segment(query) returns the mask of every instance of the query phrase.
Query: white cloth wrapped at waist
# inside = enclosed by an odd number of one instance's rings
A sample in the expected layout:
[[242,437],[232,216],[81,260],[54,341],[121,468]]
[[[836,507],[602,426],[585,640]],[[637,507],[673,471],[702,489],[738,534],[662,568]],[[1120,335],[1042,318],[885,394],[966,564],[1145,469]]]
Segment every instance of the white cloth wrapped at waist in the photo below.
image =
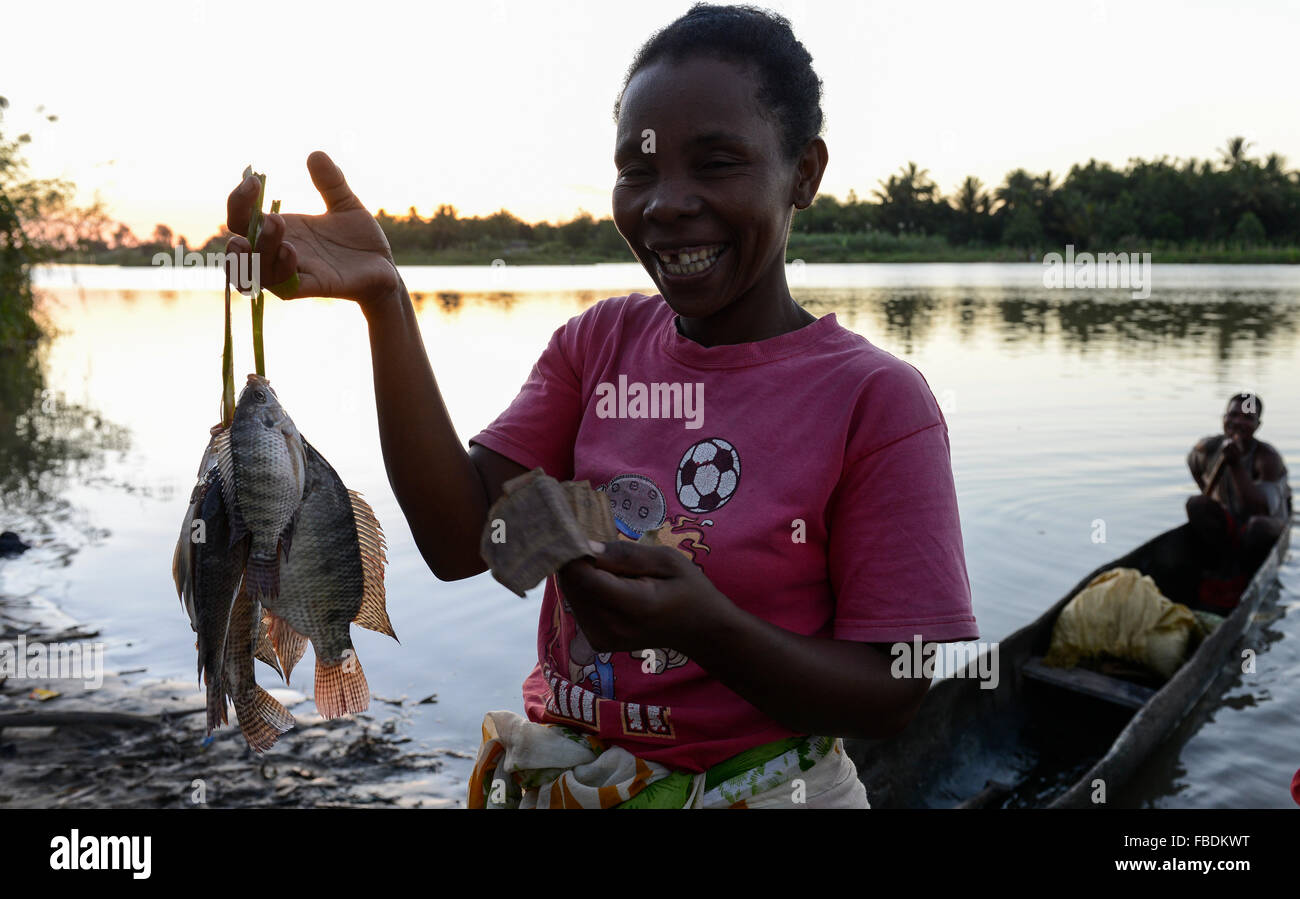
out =
[[[595,738],[560,726],[538,724],[510,711],[488,712],[483,721],[483,740],[469,784],[469,808],[613,808],[639,796],[632,806],[677,807],[692,808],[869,808],[865,790],[839,738],[809,737],[787,751],[706,788],[708,772],[690,775],[639,758],[621,747],[605,747]],[[646,800],[654,793],[660,794],[651,803]]]

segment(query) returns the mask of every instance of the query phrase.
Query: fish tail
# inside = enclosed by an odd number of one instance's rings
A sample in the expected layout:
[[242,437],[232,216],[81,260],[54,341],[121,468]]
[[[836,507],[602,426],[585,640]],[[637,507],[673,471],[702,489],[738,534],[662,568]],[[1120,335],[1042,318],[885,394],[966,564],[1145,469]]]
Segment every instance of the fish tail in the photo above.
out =
[[295,720],[285,707],[259,686],[254,685],[251,695],[232,695],[240,727],[250,748],[259,753],[265,752],[274,745],[280,735],[295,726]]
[[275,653],[279,659],[286,685],[292,671],[305,652],[307,638],[296,630],[284,619],[270,612],[270,622],[269,637]]
[[222,677],[208,677],[207,682],[207,734],[211,735],[212,731],[221,726],[228,724],[228,708],[225,685]]
[[354,650],[350,655],[339,661],[328,665],[324,664],[318,656],[316,660],[314,698],[319,713],[327,719],[358,713],[367,710],[369,703],[369,687]]

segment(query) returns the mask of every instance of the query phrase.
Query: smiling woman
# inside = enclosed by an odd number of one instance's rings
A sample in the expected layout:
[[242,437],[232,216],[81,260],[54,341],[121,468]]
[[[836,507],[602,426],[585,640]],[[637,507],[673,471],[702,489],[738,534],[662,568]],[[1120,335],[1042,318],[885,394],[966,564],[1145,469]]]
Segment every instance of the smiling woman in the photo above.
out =
[[[510,480],[536,467],[559,480],[588,481],[607,497],[622,537],[565,566],[546,586],[539,623],[537,662],[524,685],[524,712],[491,712],[468,798],[470,806],[643,807],[869,806],[839,738],[891,735],[906,726],[928,689],[927,677],[894,677],[887,644],[972,639],[976,636],[944,420],[927,383],[916,370],[839,325],[833,314],[818,319],[792,300],[783,269],[793,211],[812,204],[829,156],[821,138],[820,81],[785,18],[751,8],[699,5],[647,41],[630,68],[618,105],[614,221],[660,291],[606,299],[557,328],[512,405],[465,447],[459,442],[431,370],[412,307],[381,232],[327,155],[314,153],[307,164],[329,210],[324,216],[269,215],[256,249],[272,262],[267,282],[300,276],[296,295],[357,299],[369,324],[380,435],[389,477],[421,552],[439,578],[456,580],[485,570],[478,549],[489,507]],[[613,405],[603,384],[648,383],[703,399],[688,429],[673,417],[632,414],[633,404]],[[244,233],[257,184],[247,180],[230,196],[228,227]],[[236,237],[232,253],[253,249]]]
[[827,164],[827,148],[821,138],[821,83],[812,68],[810,55],[789,29],[758,11],[740,7],[698,7],[651,38],[633,60],[614,113],[618,124],[613,209],[616,224],[672,309],[686,320],[683,333],[704,345],[761,340],[812,321],[790,298],[785,279],[785,250],[794,210],[811,205]]

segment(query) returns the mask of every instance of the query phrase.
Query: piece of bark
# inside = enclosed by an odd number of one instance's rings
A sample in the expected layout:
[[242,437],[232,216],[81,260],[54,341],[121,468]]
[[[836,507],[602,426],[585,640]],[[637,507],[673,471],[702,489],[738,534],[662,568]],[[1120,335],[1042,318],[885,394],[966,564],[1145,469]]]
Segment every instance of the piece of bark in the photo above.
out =
[[[574,512],[571,491],[538,468],[503,485],[504,494],[490,507],[480,545],[480,552],[496,580],[520,596],[572,560],[591,554],[588,538]],[[582,505],[593,521],[599,519],[589,503],[583,500]]]

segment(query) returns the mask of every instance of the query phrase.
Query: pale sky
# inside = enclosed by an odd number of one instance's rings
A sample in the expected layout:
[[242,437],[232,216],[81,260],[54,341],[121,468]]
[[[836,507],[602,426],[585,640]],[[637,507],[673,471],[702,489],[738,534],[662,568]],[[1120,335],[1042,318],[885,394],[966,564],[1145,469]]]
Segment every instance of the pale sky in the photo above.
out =
[[[317,147],[332,153],[367,207],[401,213],[413,204],[425,217],[444,201],[466,216],[508,208],[526,220],[566,220],[584,208],[597,217],[609,215],[614,128],[610,111],[630,59],[644,39],[690,7],[688,2],[586,0],[244,4],[244,21],[230,19],[231,2],[50,2],[6,5],[0,42],[0,95],[9,98],[5,133],[33,132],[27,153],[35,175],[74,179],[84,201],[97,193],[142,238],[163,221],[196,244],[214,233],[224,218],[224,200],[246,163],[268,173],[270,198],[283,198],[285,211],[321,212],[303,161]],[[1294,38],[1300,31],[1300,7],[1288,1],[1122,2],[1118,0],[858,3],[835,0],[774,1],[766,5],[789,16],[823,80],[830,164],[821,189],[843,198],[852,187],[863,197],[908,160],[916,160],[949,195],[968,173],[994,187],[1015,166],[1059,176],[1091,157],[1120,165],[1133,156],[1214,157],[1229,137],[1240,133],[1255,143],[1251,154],[1281,153],[1300,167],[1300,117],[1295,115]],[[33,112],[37,104],[60,117],[50,125]]]

